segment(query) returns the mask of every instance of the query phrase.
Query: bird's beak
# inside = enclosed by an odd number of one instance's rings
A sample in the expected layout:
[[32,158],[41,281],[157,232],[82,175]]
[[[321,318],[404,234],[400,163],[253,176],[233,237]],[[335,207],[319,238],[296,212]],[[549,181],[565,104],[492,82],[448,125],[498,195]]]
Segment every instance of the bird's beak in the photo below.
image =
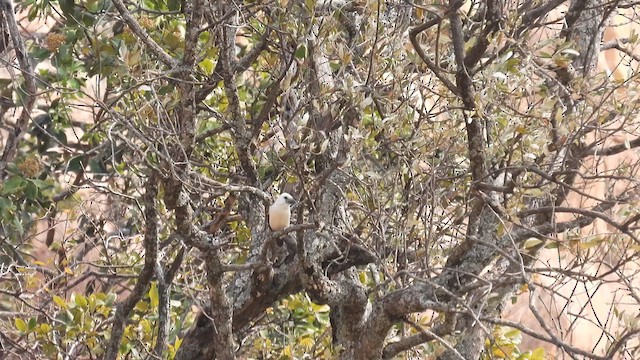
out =
[[287,203],[291,205],[295,205],[297,202],[296,200],[292,198],[292,199],[289,200],[288,198]]

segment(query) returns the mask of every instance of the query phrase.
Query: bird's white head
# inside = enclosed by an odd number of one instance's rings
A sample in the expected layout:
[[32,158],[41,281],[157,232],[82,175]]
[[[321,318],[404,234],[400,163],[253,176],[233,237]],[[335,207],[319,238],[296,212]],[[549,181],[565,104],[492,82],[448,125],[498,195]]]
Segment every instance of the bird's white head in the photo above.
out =
[[290,194],[285,192],[286,193],[282,193],[276,200],[274,204],[275,205],[282,205],[286,204],[291,205],[295,204],[295,199]]

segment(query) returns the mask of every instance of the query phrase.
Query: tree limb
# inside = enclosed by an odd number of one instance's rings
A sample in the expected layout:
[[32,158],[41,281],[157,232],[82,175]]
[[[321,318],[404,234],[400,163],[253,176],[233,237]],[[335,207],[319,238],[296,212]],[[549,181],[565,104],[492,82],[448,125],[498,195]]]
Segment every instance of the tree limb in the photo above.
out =
[[158,193],[158,180],[155,175],[151,175],[147,180],[143,197],[143,202],[145,206],[145,224],[144,245],[145,249],[144,260],[144,266],[140,273],[133,289],[127,298],[117,304],[111,331],[111,336],[106,348],[105,360],[115,360],[118,356],[121,341],[129,314],[134,307],[146,292],[153,276],[158,256],[158,243],[159,219],[156,201],[156,197]]
[[30,119],[32,111],[36,101],[37,95],[37,90],[31,61],[24,44],[14,13],[14,11],[11,0],[0,0],[0,27],[2,27],[2,18],[6,20],[9,35],[13,44],[20,70],[24,78],[24,85],[23,90],[26,95],[22,105],[22,110],[13,129],[9,134],[4,145],[4,150],[0,159],[0,179],[4,178],[7,164],[14,159],[19,143],[24,135]]
[[178,61],[165,52],[160,45],[153,40],[150,36],[131,15],[122,0],[113,0],[114,5],[122,17],[124,21],[135,35],[146,45],[147,49],[166,65],[174,68],[178,66]]

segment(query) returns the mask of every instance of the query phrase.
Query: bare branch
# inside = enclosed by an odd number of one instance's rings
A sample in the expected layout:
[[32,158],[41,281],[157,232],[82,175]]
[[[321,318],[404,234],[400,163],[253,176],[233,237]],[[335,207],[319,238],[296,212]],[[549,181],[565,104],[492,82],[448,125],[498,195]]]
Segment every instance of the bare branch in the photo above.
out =
[[[420,33],[433,26],[439,23],[443,20],[443,17],[437,17],[411,29],[409,33],[409,37],[414,49],[418,55],[427,66],[436,76],[453,94],[460,95],[460,90],[447,78],[442,69],[429,58],[420,44],[417,37]],[[446,13],[457,11],[457,8],[451,9]]]
[[444,336],[453,332],[455,323],[451,320],[456,317],[452,314],[445,314],[446,317],[444,322],[435,326],[431,331],[427,332],[422,326],[412,323],[412,327],[419,329],[420,333],[400,339],[399,341],[388,344],[384,349],[382,359],[391,359],[400,353],[411,349],[416,346],[429,341],[436,340],[436,336],[441,338]]
[[113,3],[125,22],[136,36],[146,45],[147,49],[166,65],[174,68],[178,66],[178,61],[165,52],[160,45],[158,45],[131,15],[122,0],[114,0]]

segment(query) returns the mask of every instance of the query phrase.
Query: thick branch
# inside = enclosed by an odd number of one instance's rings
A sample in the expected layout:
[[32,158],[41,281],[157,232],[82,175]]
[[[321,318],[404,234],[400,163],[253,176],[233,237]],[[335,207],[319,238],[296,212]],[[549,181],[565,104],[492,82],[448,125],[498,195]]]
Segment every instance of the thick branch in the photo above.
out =
[[167,281],[167,277],[162,269],[160,262],[156,262],[154,270],[157,282],[158,300],[158,312],[157,327],[158,327],[155,345],[152,352],[147,358],[147,360],[162,358],[167,350],[168,340],[170,328],[170,287],[170,282]]
[[1,19],[5,18],[10,37],[18,60],[20,70],[24,78],[24,83],[23,90],[26,96],[23,101],[22,110],[13,130],[8,135],[6,141],[4,151],[0,160],[0,179],[4,178],[4,174],[7,164],[13,160],[16,154],[18,144],[22,138],[28,125],[36,99],[36,90],[35,77],[33,73],[33,67],[30,59],[25,47],[13,10],[10,0],[0,0],[0,28],[4,27]]
[[[234,72],[241,73],[248,69],[258,57],[267,47],[270,34],[270,30],[266,30],[259,42],[249,51],[245,54],[246,55],[237,61]],[[197,104],[198,103],[205,99],[218,85],[222,78],[221,70],[222,62],[218,61],[212,74],[207,81],[207,84],[202,87],[195,96]]]
[[[241,109],[237,86],[236,67],[237,61],[235,53],[235,40],[237,29],[238,14],[236,10],[234,15],[230,17],[229,21],[224,23],[219,34],[221,72],[224,83],[225,93],[229,103],[229,111],[231,116],[232,134],[235,140],[237,153],[243,170],[251,185],[257,186],[259,180],[255,164],[252,159],[251,154],[252,135],[248,128]],[[224,7],[230,11],[234,11],[235,4],[231,3]]]
[[213,342],[213,346],[217,359],[226,360],[230,360],[235,359],[235,348],[233,340],[232,321],[232,308],[223,287],[223,271],[219,256],[218,250],[211,250],[205,254],[205,259],[207,274],[207,278],[209,289],[209,297],[211,304],[212,318],[214,323]]
[[[450,17],[452,41],[457,68],[456,77],[456,85],[460,92],[461,99],[464,104],[467,111],[473,112],[470,119],[466,120],[466,126],[471,174],[474,182],[478,182],[485,178],[487,173],[486,164],[486,145],[484,137],[482,120],[481,115],[475,112],[476,108],[472,80],[467,68],[464,49],[464,38],[461,19],[457,12],[453,12]],[[452,8],[461,6],[462,1],[457,1],[452,4]]]
[[[445,299],[450,293],[455,294],[462,285],[454,282],[454,286],[441,286],[449,283],[450,273],[443,273],[428,283],[421,283],[390,293],[378,301],[384,308],[384,314],[394,320],[411,313],[424,311],[429,309],[440,310],[442,306],[437,299]],[[596,217],[588,216],[582,216],[572,221],[545,224],[531,228],[517,228],[500,237],[496,242],[496,247],[507,248],[513,243],[520,245],[526,240],[533,237],[538,238],[545,238],[548,234],[557,233],[572,229],[585,227],[593,223]],[[494,256],[482,259],[479,267],[483,269],[500,253],[496,252]],[[597,208],[601,211],[606,211],[614,204],[605,204]],[[484,246],[480,242],[477,246]]]
[[[567,0],[553,0],[548,2],[544,2],[538,6],[532,9],[525,12],[522,16],[522,24],[517,33],[521,33],[532,28],[532,23],[537,22],[540,18],[545,16],[559,6],[563,4]],[[522,8],[517,11],[522,12],[523,10]],[[528,4],[531,2],[527,2],[527,6]]]
[[[299,277],[301,269],[295,261],[274,269],[271,279],[265,286],[269,291],[254,293],[248,298],[234,299],[238,303],[233,312],[233,328],[235,333],[241,332],[276,301],[294,293],[301,291],[302,287]],[[215,354],[211,342],[214,330],[213,325],[209,317],[201,313],[195,325],[186,337],[179,351],[176,355],[176,360],[181,360],[207,358],[212,358]],[[345,270],[345,267],[353,267],[370,263],[375,260],[374,256],[363,247],[352,245],[349,251],[345,249],[325,252],[320,260],[324,265],[322,271],[331,277]],[[228,296],[235,295],[236,289],[230,287],[227,291]],[[207,314],[212,312],[210,308],[204,310]],[[233,283],[238,282],[238,278],[234,278]],[[335,266],[339,259],[339,264],[344,266]],[[247,287],[252,287],[252,284],[246,284]]]
[[144,246],[145,250],[144,259],[144,266],[140,273],[133,289],[127,298],[120,302],[116,307],[110,339],[106,349],[105,360],[114,360],[117,358],[121,339],[123,335],[127,320],[131,311],[146,292],[153,276],[158,254],[158,214],[156,200],[155,200],[158,193],[158,181],[156,175],[152,175],[148,178],[143,197],[143,201],[145,205],[145,225]]
[[488,0],[486,4],[485,23],[481,34],[476,35],[476,44],[468,50],[465,60],[465,67],[468,69],[472,69],[480,60],[484,56],[489,45],[490,35],[500,29],[500,22],[502,18],[502,7],[498,4],[496,0]]
[[622,44],[629,41],[628,40],[615,40],[604,43],[601,46],[600,51],[602,51],[610,49],[615,49],[621,52],[630,57],[634,60],[638,62],[640,62],[640,56],[634,53],[633,50],[623,46]]
[[605,0],[572,0],[566,15],[566,26],[561,33],[568,41],[572,41],[576,43],[579,54],[574,61],[574,66],[581,71],[582,75],[588,75],[594,71],[597,60],[597,56],[600,51],[600,47],[603,31],[603,26],[605,21],[609,14],[609,10],[604,8]]

